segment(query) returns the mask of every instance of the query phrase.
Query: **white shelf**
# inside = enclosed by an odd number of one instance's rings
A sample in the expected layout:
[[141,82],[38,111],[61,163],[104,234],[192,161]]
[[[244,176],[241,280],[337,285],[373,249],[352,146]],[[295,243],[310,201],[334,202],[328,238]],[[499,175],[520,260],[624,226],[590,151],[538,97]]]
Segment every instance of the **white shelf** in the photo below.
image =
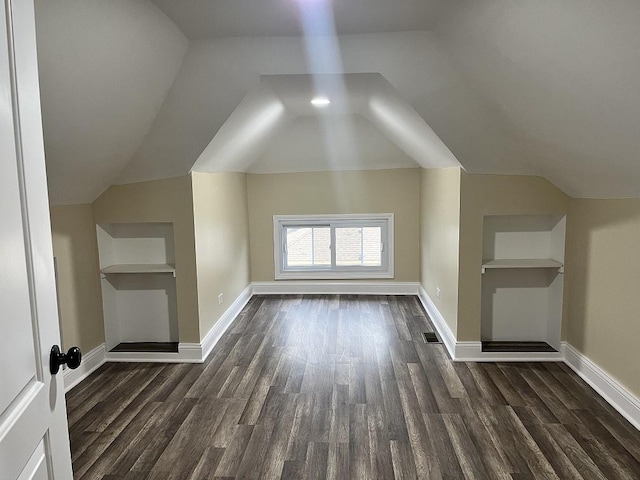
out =
[[561,274],[563,271],[563,263],[550,259],[497,259],[495,260],[485,260],[482,266],[482,273],[485,273],[485,269],[516,269],[539,268],[559,269]]
[[156,273],[171,273],[175,277],[175,267],[168,264],[117,264],[105,267],[101,271],[102,274],[133,274]]

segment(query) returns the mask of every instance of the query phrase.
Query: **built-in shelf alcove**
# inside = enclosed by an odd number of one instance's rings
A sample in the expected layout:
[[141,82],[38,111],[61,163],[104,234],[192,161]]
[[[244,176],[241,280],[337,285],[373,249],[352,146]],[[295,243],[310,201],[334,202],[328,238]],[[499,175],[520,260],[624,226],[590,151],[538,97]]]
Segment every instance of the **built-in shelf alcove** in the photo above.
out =
[[167,345],[177,345],[179,334],[178,328],[173,223],[114,223],[97,225],[97,233],[105,324],[105,337],[107,350],[115,351],[153,351],[155,343],[161,351],[167,351]]
[[509,349],[513,351],[540,351],[545,345],[559,351],[561,330],[566,217],[557,215],[492,215],[484,217],[483,236],[481,337],[484,351],[490,351],[494,348]]

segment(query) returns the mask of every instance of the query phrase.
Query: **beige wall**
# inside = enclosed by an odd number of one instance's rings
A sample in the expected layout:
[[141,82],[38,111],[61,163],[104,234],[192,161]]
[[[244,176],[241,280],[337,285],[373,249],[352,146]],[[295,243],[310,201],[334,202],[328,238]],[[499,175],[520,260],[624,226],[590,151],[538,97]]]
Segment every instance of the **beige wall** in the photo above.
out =
[[636,396],[640,398],[640,376],[637,369],[640,364],[640,350],[637,345],[640,334],[640,253],[640,199],[612,200],[598,200],[572,199],[568,221],[567,262],[566,273],[568,307],[567,341],[617,380]]
[[395,281],[419,282],[419,211],[420,169],[395,169],[391,170],[325,172],[252,175],[247,176],[248,185],[251,267],[251,281],[274,281],[273,236],[273,215],[304,214],[394,213],[395,235]]
[[51,208],[51,216],[53,247],[57,270],[57,282],[62,338],[62,346],[64,351],[73,346],[78,346],[82,352],[86,353],[104,343],[104,328],[96,237],[91,204],[83,205],[59,206]]
[[544,178],[532,176],[488,175],[472,175],[462,172],[461,177],[460,267],[459,299],[457,341],[481,341],[481,278],[483,227],[483,215],[502,215],[567,214],[569,206],[569,197]]
[[[247,203],[247,190],[246,173],[192,173],[192,181],[197,269],[198,301],[200,325],[200,337],[203,338],[236,298],[250,283],[249,234]],[[222,305],[218,306],[218,296],[221,292],[225,295]]]
[[[566,340],[634,393],[640,397],[640,377],[636,374],[640,356],[635,341],[640,335],[640,298],[637,294],[640,266],[640,200],[593,200],[571,199],[542,177],[470,175],[458,168],[425,170],[409,169],[375,171],[253,175],[234,173],[215,174],[195,173],[190,176],[111,187],[91,205],[51,207],[54,252],[57,262],[59,296],[64,349],[77,344],[85,353],[104,342],[104,333],[95,230],[95,223],[132,222],[174,222],[180,342],[199,342],[250,281],[273,281],[273,243],[272,220],[273,214],[395,213],[396,241],[396,281],[421,281],[459,341],[476,341],[480,339],[482,232],[483,215],[548,214],[568,214],[565,287]],[[217,305],[217,293],[224,293],[225,303]],[[437,300],[435,286],[441,287],[441,300]]]
[[[421,173],[420,222],[421,284],[440,312],[455,336],[457,329],[458,307],[459,258],[460,212],[460,185],[461,169],[457,167],[441,169],[423,169]],[[440,299],[437,295],[436,288],[440,288]]]
[[198,297],[196,281],[196,269],[191,176],[178,177],[126,185],[112,186],[101,195],[93,204],[94,219],[97,224],[137,222],[172,222],[174,227],[177,307],[179,324],[179,342],[196,343],[200,341],[198,313]]

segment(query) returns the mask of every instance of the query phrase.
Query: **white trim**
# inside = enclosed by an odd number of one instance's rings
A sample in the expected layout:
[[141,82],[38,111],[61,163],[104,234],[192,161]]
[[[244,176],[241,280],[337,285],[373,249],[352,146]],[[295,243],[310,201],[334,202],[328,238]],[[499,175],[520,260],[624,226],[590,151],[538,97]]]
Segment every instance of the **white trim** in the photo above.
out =
[[140,362],[163,363],[203,363],[211,352],[213,348],[251,298],[252,294],[252,284],[249,284],[240,294],[207,333],[201,343],[188,343],[182,342],[178,344],[178,353],[162,352],[106,352],[106,361],[113,362]]
[[372,295],[418,295],[419,282],[365,282],[361,281],[347,282],[321,281],[278,281],[276,282],[252,282],[253,294],[260,295],[268,295],[273,294],[277,295],[292,294],[349,294]]
[[481,342],[471,341],[459,341],[461,342],[456,342],[454,360],[457,361],[479,361],[477,360],[467,360],[465,359],[478,358],[481,354]]
[[511,352],[507,353],[481,352],[481,342],[458,342],[441,314],[422,286],[421,284],[419,290],[419,298],[445,345],[453,361],[483,362],[544,361],[564,362],[571,368],[606,401],[633,425],[640,430],[640,399],[635,396],[599,366],[568,343],[562,341],[559,352]]
[[82,361],[80,366],[74,370],[65,367],[63,371],[63,379],[65,392],[68,392],[101,366],[106,362],[106,348],[104,343],[103,343],[82,356]]
[[635,396],[624,387],[614,378],[599,366],[568,343],[565,350],[565,363],[572,369],[601,396],[636,428],[640,431],[640,399]]
[[190,343],[182,342],[178,344],[178,354],[182,360],[186,363],[203,363],[202,347],[200,343]]
[[422,286],[416,282],[332,282],[309,281],[305,282],[253,282],[242,292],[209,331],[201,343],[179,343],[179,353],[139,353],[111,352],[107,353],[103,344],[84,355],[82,365],[75,370],[65,369],[63,372],[65,391],[70,390],[107,361],[116,362],[202,363],[253,295],[286,294],[350,294],[393,295],[417,295],[450,355],[453,361],[485,362],[536,361],[563,361],[624,417],[633,425],[640,430],[640,400],[627,390],[616,380],[600,367],[570,344],[562,342],[560,352],[487,353],[481,352],[481,342],[457,342],[453,333],[437,308]]
[[451,358],[455,361],[456,349],[456,339],[448,324],[431,299],[422,285],[418,283],[418,297],[444,344]]
[[106,362],[158,363],[203,363],[200,345],[195,343],[179,343],[177,353],[173,352],[107,352],[106,357]]
[[419,284],[419,292],[418,296],[428,315],[444,344],[452,360],[457,361],[482,362],[506,362],[529,361],[564,361],[564,356],[563,351],[557,352],[482,352],[482,346],[480,341],[457,341],[449,326],[435,304],[429,296],[423,286]]
[[315,270],[311,269],[307,271],[285,271],[281,273],[277,273],[273,276],[278,280],[284,281],[289,280],[330,280],[334,279],[339,280],[348,280],[352,279],[356,280],[365,279],[394,279],[394,271],[386,272],[371,270],[365,270],[363,266],[363,270],[354,271],[352,270]]
[[482,342],[472,341],[461,341],[456,343],[454,361],[473,362],[557,362],[564,361],[564,355],[562,349],[558,352],[482,352]]
[[205,361],[221,337],[227,330],[249,301],[253,295],[253,285],[249,284],[238,296],[232,304],[210,329],[203,339],[200,345],[202,361]]

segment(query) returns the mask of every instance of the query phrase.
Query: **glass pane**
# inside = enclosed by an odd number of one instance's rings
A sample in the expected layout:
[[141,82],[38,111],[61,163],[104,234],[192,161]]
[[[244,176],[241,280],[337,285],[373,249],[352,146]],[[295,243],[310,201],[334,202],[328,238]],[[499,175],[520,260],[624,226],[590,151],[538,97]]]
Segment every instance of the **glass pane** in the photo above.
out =
[[382,229],[379,227],[363,227],[363,265],[368,266],[381,266],[382,262],[382,254],[381,250],[382,238]]
[[335,229],[336,241],[336,266],[381,266],[381,227],[340,227]]
[[330,238],[330,227],[286,227],[286,245],[287,249],[286,260],[286,267],[298,267],[331,266]]

